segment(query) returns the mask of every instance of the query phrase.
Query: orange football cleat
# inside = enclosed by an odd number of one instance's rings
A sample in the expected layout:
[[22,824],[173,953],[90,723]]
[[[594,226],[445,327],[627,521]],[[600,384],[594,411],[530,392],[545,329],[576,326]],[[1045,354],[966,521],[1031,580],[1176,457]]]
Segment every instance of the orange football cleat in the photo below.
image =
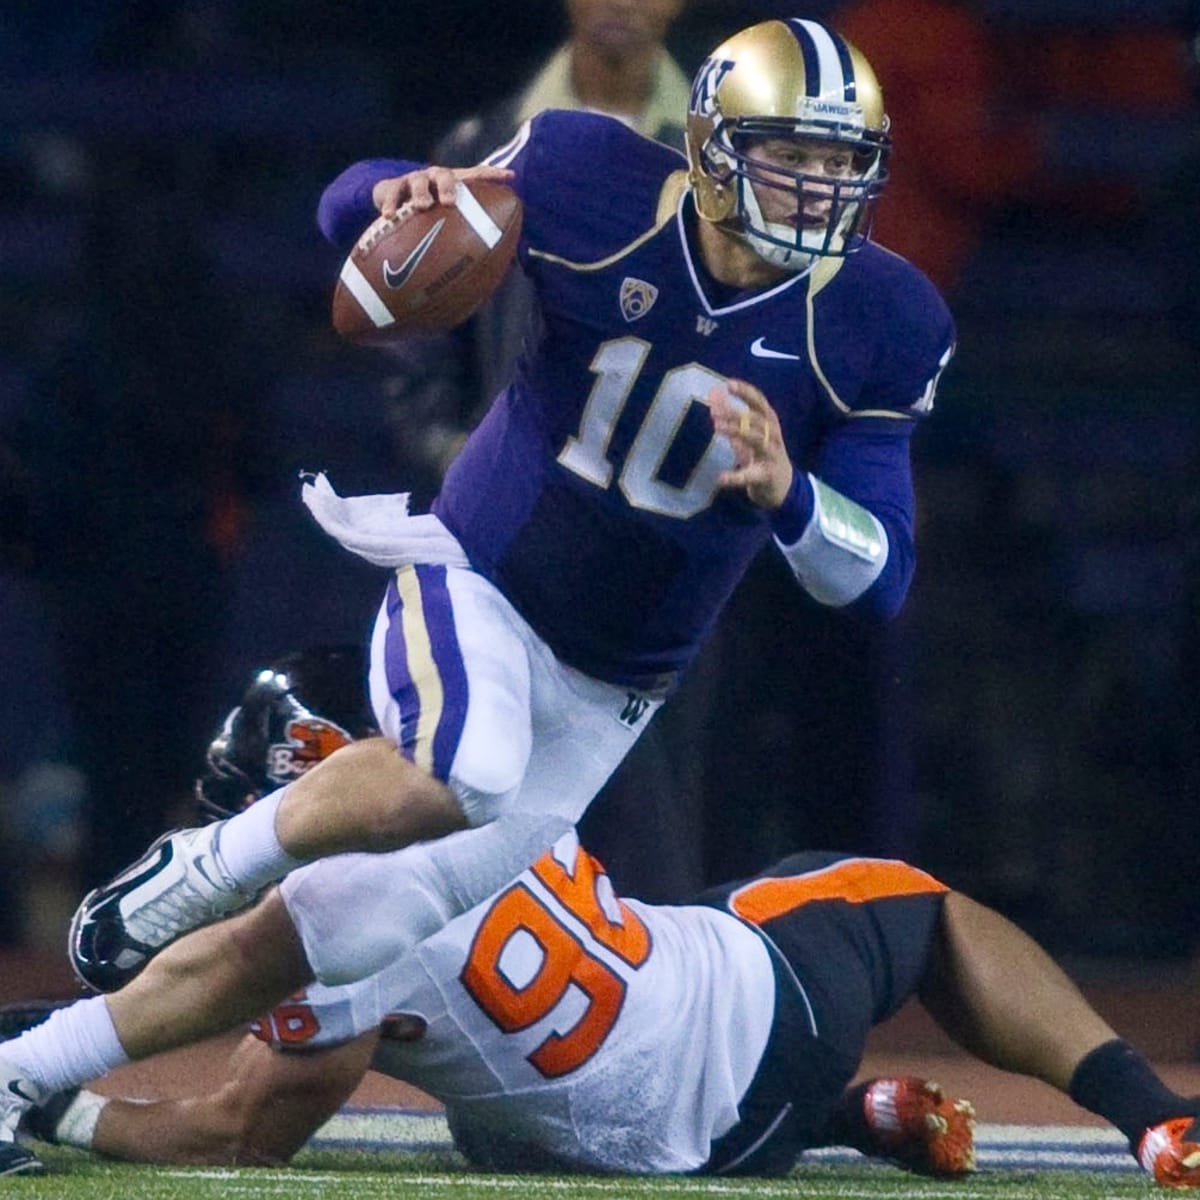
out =
[[1176,1188],[1200,1188],[1200,1119],[1194,1116],[1184,1116],[1166,1121],[1147,1129],[1138,1145],[1137,1156],[1142,1166],[1160,1186]]
[[937,1083],[913,1077],[875,1079],[867,1089],[863,1101],[868,1126],[877,1144],[876,1153],[915,1173],[940,1177],[959,1177],[975,1170],[974,1109],[968,1100],[950,1098]]

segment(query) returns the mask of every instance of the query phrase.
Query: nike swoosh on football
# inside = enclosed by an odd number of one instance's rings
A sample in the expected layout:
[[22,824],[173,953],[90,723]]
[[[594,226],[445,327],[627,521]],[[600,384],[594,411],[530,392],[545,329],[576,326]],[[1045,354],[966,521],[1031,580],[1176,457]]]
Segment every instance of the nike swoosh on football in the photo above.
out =
[[401,288],[416,269],[438,235],[445,222],[445,217],[436,223],[413,249],[398,268],[392,268],[386,258],[383,263],[383,276],[385,285],[392,290]]
[[765,346],[763,337],[757,337],[751,345],[750,349],[753,356],[763,358],[785,360],[800,361],[801,355],[774,350]]

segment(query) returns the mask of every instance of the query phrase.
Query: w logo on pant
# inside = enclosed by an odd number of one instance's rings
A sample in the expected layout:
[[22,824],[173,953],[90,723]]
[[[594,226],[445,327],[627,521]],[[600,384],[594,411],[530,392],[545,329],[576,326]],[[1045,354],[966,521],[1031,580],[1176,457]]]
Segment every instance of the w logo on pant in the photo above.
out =
[[627,693],[627,698],[619,717],[620,721],[632,728],[636,726],[645,714],[650,705],[649,700],[634,693]]

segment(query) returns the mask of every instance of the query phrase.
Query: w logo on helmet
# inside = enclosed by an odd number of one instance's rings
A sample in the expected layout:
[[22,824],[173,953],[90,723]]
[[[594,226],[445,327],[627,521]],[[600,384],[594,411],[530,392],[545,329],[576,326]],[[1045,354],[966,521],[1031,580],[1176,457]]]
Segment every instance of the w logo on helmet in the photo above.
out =
[[692,85],[689,102],[689,112],[710,118],[716,111],[716,94],[723,79],[736,64],[733,60],[710,57],[704,63],[695,77]]
[[313,766],[353,740],[347,732],[335,724],[315,716],[306,716],[290,720],[283,731],[286,741],[269,745],[267,753],[267,768],[269,777],[277,784],[282,785],[302,775]]

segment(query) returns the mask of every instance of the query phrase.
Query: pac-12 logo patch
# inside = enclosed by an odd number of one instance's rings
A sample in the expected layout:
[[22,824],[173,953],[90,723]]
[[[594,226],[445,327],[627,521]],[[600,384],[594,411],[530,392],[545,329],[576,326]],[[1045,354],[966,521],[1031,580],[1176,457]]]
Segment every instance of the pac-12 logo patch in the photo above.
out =
[[645,281],[631,277],[627,277],[622,281],[619,300],[621,310],[626,322],[633,322],[645,315],[653,305],[658,295],[658,288]]

